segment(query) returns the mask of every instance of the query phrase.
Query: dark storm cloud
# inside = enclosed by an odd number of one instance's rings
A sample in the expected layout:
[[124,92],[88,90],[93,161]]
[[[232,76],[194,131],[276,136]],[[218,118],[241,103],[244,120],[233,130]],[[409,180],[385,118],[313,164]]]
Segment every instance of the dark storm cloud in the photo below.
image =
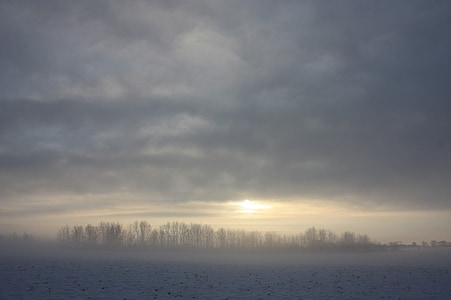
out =
[[0,62],[2,69],[0,76],[0,184],[3,203],[34,195],[106,194],[123,191],[169,201],[207,200],[224,201],[245,196],[282,200],[286,198],[324,198],[370,206],[387,205],[427,208],[449,208],[451,158],[450,85],[451,59],[447,52],[451,47],[450,4],[444,1],[428,2],[315,2],[269,1],[265,2],[133,1],[127,3],[92,1],[69,2],[49,1],[4,1],[0,6]]

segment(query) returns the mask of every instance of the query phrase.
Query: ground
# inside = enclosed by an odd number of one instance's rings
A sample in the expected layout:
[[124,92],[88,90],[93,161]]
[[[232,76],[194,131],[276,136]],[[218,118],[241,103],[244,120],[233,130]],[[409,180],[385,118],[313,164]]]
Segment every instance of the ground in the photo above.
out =
[[406,252],[367,254],[278,254],[176,253],[126,253],[102,251],[88,252],[68,252],[64,254],[30,255],[12,253],[0,255],[0,299],[55,299],[72,298],[95,299],[170,299],[174,298],[189,299],[451,299],[451,268],[450,251],[432,252],[414,252],[410,250]]

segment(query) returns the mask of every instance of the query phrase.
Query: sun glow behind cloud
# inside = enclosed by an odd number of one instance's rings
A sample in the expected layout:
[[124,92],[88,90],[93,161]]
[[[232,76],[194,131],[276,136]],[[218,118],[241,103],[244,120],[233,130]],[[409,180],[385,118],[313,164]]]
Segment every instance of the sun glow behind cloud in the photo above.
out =
[[[407,241],[413,241],[422,242],[413,234],[409,234],[411,228],[424,235],[428,234],[428,229],[420,227],[417,222],[427,222],[431,225],[443,230],[451,225],[448,213],[432,211],[428,212],[420,211],[413,212],[381,210],[371,212],[366,209],[343,204],[339,205],[332,201],[313,199],[295,199],[291,201],[284,201],[273,199],[266,199],[222,202],[218,201],[154,202],[143,196],[138,197],[132,194],[123,193],[119,195],[93,195],[84,200],[82,196],[66,198],[60,197],[53,199],[53,205],[47,204],[44,208],[41,200],[37,198],[31,201],[35,205],[23,206],[17,204],[2,212],[2,229],[6,232],[20,232],[25,231],[37,236],[45,235],[52,239],[58,228],[63,224],[76,225],[97,224],[103,221],[119,222],[126,225],[138,220],[147,220],[154,229],[168,222],[176,221],[188,223],[198,223],[211,225],[214,229],[225,228],[263,231],[274,231],[284,234],[295,234],[303,232],[309,227],[326,228],[337,232],[350,231],[367,234],[376,241],[383,242],[389,241],[401,236]],[[24,227],[9,225],[15,223],[20,224],[32,224],[36,231]],[[74,201],[78,204],[76,208],[69,209],[66,204]],[[45,221],[39,216],[43,210],[48,211]],[[102,207],[88,205],[93,202],[103,203]],[[439,235],[431,235],[431,239],[439,239]],[[51,213],[58,210],[58,216]],[[405,225],[398,226],[399,222]]]
[[242,202],[235,205],[239,205],[242,209],[238,212],[247,213],[255,213],[266,209],[271,208],[271,206],[260,204],[259,202],[253,201],[247,199]]

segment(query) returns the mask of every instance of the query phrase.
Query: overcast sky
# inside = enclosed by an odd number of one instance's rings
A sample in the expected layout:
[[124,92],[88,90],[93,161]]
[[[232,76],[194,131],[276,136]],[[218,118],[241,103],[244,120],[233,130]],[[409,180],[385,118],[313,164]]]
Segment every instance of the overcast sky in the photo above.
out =
[[[78,215],[96,217],[98,221],[121,213],[139,217],[164,216],[168,221],[189,216],[202,222],[203,214],[215,217],[214,206],[249,199],[280,205],[288,203],[293,206],[319,203],[369,212],[451,212],[451,3],[447,1],[72,1],[10,1],[0,1],[0,217],[3,228],[31,220],[36,224],[45,219]],[[207,211],[187,208],[189,203],[201,203],[213,207]],[[449,232],[450,222],[438,225]]]

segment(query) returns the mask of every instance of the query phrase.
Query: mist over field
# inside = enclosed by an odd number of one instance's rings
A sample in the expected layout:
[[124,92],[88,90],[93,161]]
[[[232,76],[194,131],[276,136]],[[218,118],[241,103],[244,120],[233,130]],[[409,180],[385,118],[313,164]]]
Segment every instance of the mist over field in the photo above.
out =
[[130,299],[170,299],[174,298],[227,299],[233,298],[246,299],[266,298],[271,299],[327,298],[342,299],[356,298],[365,299],[393,297],[413,299],[442,299],[451,297],[451,243],[444,241],[424,242],[420,245],[395,242],[387,244],[374,243],[367,235],[348,232],[337,234],[329,230],[312,227],[297,235],[283,235],[273,232],[248,231],[241,229],[222,228],[214,230],[211,226],[193,223],[171,222],[154,228],[146,221],[142,219],[126,226],[119,223],[102,222],[97,225],[62,225],[53,240],[36,239],[29,234],[1,236],[0,243],[0,298],[59,299],[63,298]]
[[272,251],[256,251],[205,249],[161,249],[89,248],[63,247],[55,243],[31,241],[7,241],[0,242],[0,258],[0,298],[59,299],[63,298],[130,299],[167,299],[178,298],[223,299],[231,298],[248,299],[264,298],[269,299],[327,298],[342,299],[354,298],[367,299],[394,297],[412,299],[443,299],[451,297],[451,247],[406,247],[391,251],[363,252],[298,252],[278,250]]
[[0,245],[4,259],[9,257],[58,258],[62,259],[75,258],[93,260],[113,259],[134,260],[142,260],[156,262],[195,262],[212,264],[231,263],[289,265],[289,264],[336,265],[441,265],[445,266],[451,262],[451,243],[446,241],[424,241],[420,244],[413,243],[408,244],[398,241],[383,244],[372,240],[368,235],[346,231],[340,234],[327,229],[311,227],[304,232],[294,235],[281,234],[274,232],[264,232],[225,228],[213,229],[210,225],[193,223],[171,222],[154,228],[145,219],[125,225],[118,223],[102,222],[96,225],[62,225],[53,239],[39,239],[25,233],[21,236],[16,235],[0,236]]
[[307,252],[299,251],[290,251],[279,249],[269,251],[262,249],[245,250],[235,249],[150,249],[100,248],[89,248],[63,247],[57,243],[47,242],[8,242],[2,241],[0,244],[2,249],[1,260],[18,259],[39,261],[43,259],[72,260],[81,260],[94,261],[100,263],[107,261],[119,261],[124,262],[139,261],[165,264],[169,262],[210,264],[217,265],[229,264],[234,265],[266,265],[285,266],[289,265],[306,266],[419,266],[429,267],[433,266],[447,268],[451,268],[451,247],[402,247],[395,249],[380,251],[363,252],[341,251],[311,251]]

